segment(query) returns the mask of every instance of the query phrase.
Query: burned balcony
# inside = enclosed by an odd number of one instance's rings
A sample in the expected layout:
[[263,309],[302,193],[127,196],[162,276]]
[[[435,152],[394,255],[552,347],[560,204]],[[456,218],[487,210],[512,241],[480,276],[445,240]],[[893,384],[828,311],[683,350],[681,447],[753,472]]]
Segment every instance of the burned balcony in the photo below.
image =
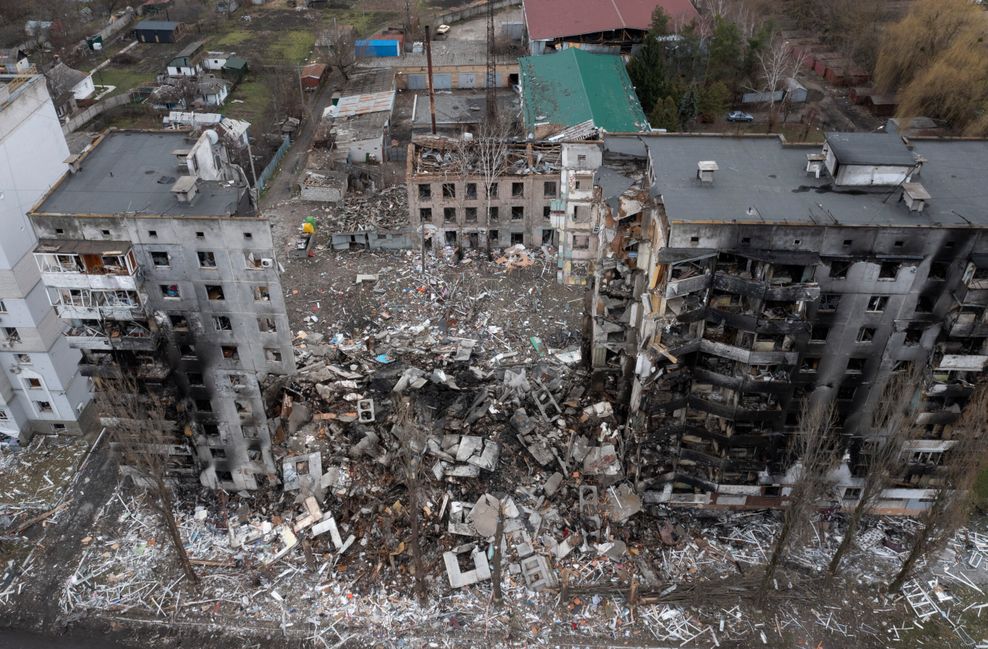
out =
[[971,291],[988,291],[988,254],[974,254],[964,276],[964,282],[966,287]]
[[947,317],[948,335],[954,337],[983,337],[988,336],[988,310],[983,306],[973,306],[969,305],[962,307]]
[[47,287],[110,290],[137,290],[140,268],[130,243],[125,241],[45,240],[41,240],[34,252],[35,260],[42,275],[42,280]]
[[134,371],[134,375],[139,379],[151,382],[160,382],[165,380],[171,372],[170,367],[162,360],[155,358],[146,357],[141,358]]
[[85,377],[95,377],[109,379],[119,379],[123,377],[123,371],[110,352],[104,352],[84,350],[79,365],[80,374]]
[[64,332],[67,341],[74,347],[82,349],[108,350],[112,349],[135,350],[154,350],[155,343],[152,333],[147,327],[147,323],[115,321],[108,320],[104,321],[87,320],[75,325],[67,327]]
[[705,252],[692,249],[681,250],[665,248],[658,253],[658,263],[666,263],[665,271],[667,279],[664,296],[670,298],[705,289],[709,286],[711,279],[711,262],[716,253],[712,251]]

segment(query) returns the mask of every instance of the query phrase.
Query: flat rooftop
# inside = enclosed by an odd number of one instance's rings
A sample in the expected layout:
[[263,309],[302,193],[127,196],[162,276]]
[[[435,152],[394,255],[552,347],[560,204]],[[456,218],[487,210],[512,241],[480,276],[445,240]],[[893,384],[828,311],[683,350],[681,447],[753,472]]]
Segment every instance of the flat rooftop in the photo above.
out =
[[193,143],[181,131],[110,131],[84,156],[78,173],[67,173],[36,209],[34,214],[107,215],[137,214],[199,217],[248,216],[242,209],[246,188],[229,182],[198,181],[198,194],[191,204],[178,202],[171,189],[175,182],[188,172],[179,169],[174,151],[191,148]]
[[[822,145],[785,145],[776,137],[751,137],[657,134],[605,136],[605,155],[650,156],[655,175],[653,192],[661,196],[670,221],[701,222],[786,223],[808,225],[955,227],[988,227],[988,215],[982,181],[988,162],[988,141],[933,139],[911,139],[912,149],[926,160],[918,180],[932,197],[922,212],[910,212],[900,200],[902,189],[891,187],[834,187],[832,178],[824,171],[819,179],[806,173],[807,154],[822,152]],[[702,184],[697,178],[697,162],[716,161],[719,167],[711,184]],[[897,135],[887,133],[884,137],[898,139]],[[869,142],[868,147],[876,147],[878,142]]]

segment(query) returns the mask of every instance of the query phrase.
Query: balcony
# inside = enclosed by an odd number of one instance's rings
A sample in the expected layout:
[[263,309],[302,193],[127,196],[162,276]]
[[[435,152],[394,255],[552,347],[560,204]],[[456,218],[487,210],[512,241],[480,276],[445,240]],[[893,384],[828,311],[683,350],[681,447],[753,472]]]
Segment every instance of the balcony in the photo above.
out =
[[78,349],[107,350],[115,349],[137,351],[152,351],[155,347],[155,341],[151,333],[144,325],[134,322],[103,321],[100,325],[85,325],[67,328],[64,334],[70,345]]
[[55,309],[60,318],[74,320],[138,320],[144,316],[139,296],[136,291],[89,289],[91,288],[74,289],[59,287],[47,287],[49,302]]
[[42,240],[34,252],[35,260],[41,272],[43,282],[47,287],[78,289],[117,290],[136,291],[139,284],[140,269],[130,243],[121,241],[49,240]]
[[706,339],[702,339],[700,343],[700,351],[748,364],[777,365],[781,364],[794,365],[798,362],[798,352],[749,350],[727,344]]
[[985,321],[983,310],[974,311],[961,311],[954,314],[948,318],[949,328],[949,336],[954,337],[981,337],[988,336],[988,325]]

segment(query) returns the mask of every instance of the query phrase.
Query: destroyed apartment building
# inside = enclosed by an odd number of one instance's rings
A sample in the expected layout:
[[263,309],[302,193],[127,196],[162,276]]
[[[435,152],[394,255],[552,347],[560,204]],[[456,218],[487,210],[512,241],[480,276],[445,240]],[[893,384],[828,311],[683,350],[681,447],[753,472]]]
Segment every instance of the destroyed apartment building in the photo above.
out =
[[914,513],[927,507],[937,484],[938,469],[953,446],[952,428],[988,364],[988,213],[969,189],[988,160],[988,143],[982,141],[904,140],[895,134],[829,134],[823,146],[787,145],[777,137],[615,136],[604,139],[602,167],[597,171],[593,220],[597,234],[590,332],[591,364],[596,375],[619,383],[633,423],[649,444],[647,500],[692,506],[759,507],[779,505],[793,479],[786,452],[806,404],[836,403],[836,428],[847,447],[836,490],[846,506],[859,497],[873,434],[873,414],[890,379],[918,365],[923,371],[918,413],[895,486],[884,491],[876,509],[890,513]]
[[[33,253],[51,304],[65,324],[68,344],[82,351],[81,371],[92,378],[106,405],[117,390],[133,396],[136,391],[150,407],[161,403],[175,442],[158,452],[167,453],[172,476],[198,477],[207,486],[236,490],[257,488],[260,478],[276,474],[262,392],[265,377],[294,373],[291,337],[269,223],[258,211],[243,170],[230,163],[215,131],[207,130],[195,140],[179,131],[110,131],[98,137],[86,151],[70,159],[69,169],[28,215],[40,240]],[[119,420],[129,413],[114,413]]]
[[409,144],[406,178],[410,222],[423,239],[437,250],[447,246],[460,246],[466,248],[497,248],[520,244],[530,247],[555,244],[555,231],[550,220],[552,205],[559,197],[561,173],[559,145],[536,143],[514,144],[487,138],[457,140],[435,137],[422,137]]

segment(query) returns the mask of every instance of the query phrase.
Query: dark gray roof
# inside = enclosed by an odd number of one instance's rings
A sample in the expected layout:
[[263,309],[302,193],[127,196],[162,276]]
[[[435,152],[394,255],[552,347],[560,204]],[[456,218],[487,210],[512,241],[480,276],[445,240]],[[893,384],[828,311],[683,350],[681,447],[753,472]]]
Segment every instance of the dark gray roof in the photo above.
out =
[[168,31],[172,31],[176,29],[179,23],[174,21],[146,20],[138,22],[134,29],[139,30]]
[[902,141],[900,137],[886,133],[838,133],[832,132],[825,135],[827,143],[835,155],[839,163],[845,165],[871,165],[912,166],[915,162],[915,158]]
[[54,66],[45,73],[46,77],[50,80],[53,90],[57,95],[69,91],[90,75],[78,70],[73,69],[60,62]]
[[234,216],[245,193],[245,188],[222,182],[199,182],[199,192],[193,204],[179,203],[170,190],[177,179],[184,174],[178,167],[174,151],[192,146],[183,133],[164,131],[154,132],[118,131],[107,134],[99,144],[85,156],[77,173],[67,175],[35,211],[41,214],[121,214],[127,212],[152,215],[191,216]]
[[[818,179],[806,173],[806,154],[820,152],[820,146],[783,145],[779,138],[660,134],[607,136],[605,154],[634,155],[646,144],[655,174],[653,192],[661,196],[670,221],[696,221],[789,223],[802,225],[907,226],[988,227],[988,190],[983,189],[984,170],[988,168],[988,141],[933,139],[911,139],[914,151],[926,159],[919,180],[932,197],[923,212],[910,212],[900,200],[901,190],[892,187],[836,189],[826,172]],[[712,184],[701,184],[696,177],[698,161],[715,160],[719,166]]]

